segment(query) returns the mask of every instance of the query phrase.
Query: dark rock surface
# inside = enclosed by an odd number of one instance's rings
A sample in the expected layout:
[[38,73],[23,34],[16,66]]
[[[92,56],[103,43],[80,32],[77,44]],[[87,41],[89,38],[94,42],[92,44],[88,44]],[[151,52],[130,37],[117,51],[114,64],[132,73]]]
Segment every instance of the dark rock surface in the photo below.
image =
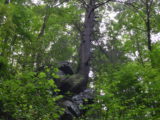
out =
[[72,69],[69,63],[67,62],[63,62],[65,63],[60,63],[59,71],[60,70],[61,71],[66,75],[70,75],[74,74]]
[[65,111],[64,115],[61,116],[60,120],[72,120],[74,116],[75,117],[78,117],[84,113],[84,108],[83,110],[82,106],[87,104],[91,104],[93,103],[94,95],[94,91],[91,89],[89,88],[80,93],[76,95],[72,96],[70,100],[68,99],[63,100],[63,102],[61,103],[65,109]]
[[82,92],[83,89],[82,89],[84,78],[82,75],[74,73],[72,69],[72,68],[68,62],[64,62],[60,63],[60,64],[58,68],[60,70],[56,73],[58,74],[60,78],[59,79],[55,79],[55,82],[58,87],[61,91],[62,94],[68,92],[68,91],[73,93],[77,93],[75,94]]

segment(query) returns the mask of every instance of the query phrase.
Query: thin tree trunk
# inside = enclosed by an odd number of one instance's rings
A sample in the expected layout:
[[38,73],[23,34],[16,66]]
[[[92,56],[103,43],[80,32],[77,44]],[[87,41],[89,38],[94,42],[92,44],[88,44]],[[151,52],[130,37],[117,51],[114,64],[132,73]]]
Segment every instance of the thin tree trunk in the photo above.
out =
[[[6,35],[2,44],[3,44],[2,47],[2,51],[0,55],[3,56],[5,56],[6,48],[8,40],[8,36]],[[10,0],[5,0],[4,3],[5,5],[6,3],[6,5],[10,3]]]
[[[47,13],[44,17],[43,23],[39,34],[38,35],[37,40],[40,40],[41,38],[41,36],[42,38],[45,32],[46,26],[49,16]],[[38,51],[36,55],[35,61],[36,63],[36,68],[37,70],[40,66],[42,60],[41,57],[41,53]],[[43,44],[42,43],[42,45],[43,45]]]
[[8,38],[6,36],[4,40],[2,43],[3,45],[2,44],[2,49],[1,56],[6,57],[7,50],[8,44],[7,46],[8,40]]
[[146,0],[146,24],[147,32],[148,46],[148,50],[151,51],[152,50],[151,39],[151,28],[150,15],[150,9],[151,7],[148,1],[149,0]]
[[139,61],[144,67],[144,63],[141,50],[140,47],[138,40],[136,39],[137,50],[139,54]]

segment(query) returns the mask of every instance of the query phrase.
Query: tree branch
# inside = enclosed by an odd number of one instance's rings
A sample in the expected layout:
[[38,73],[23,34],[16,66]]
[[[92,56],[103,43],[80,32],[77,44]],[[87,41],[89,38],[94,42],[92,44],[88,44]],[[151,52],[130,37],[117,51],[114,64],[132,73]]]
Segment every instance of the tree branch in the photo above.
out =
[[[134,11],[139,12],[139,10],[137,9],[140,9],[131,3],[124,3],[124,5],[129,6],[131,6],[132,7]],[[146,21],[145,17],[140,14],[139,14],[141,18],[142,18],[145,23]]]
[[73,24],[78,31],[78,32],[82,33],[82,29],[80,28],[83,26],[80,22],[79,24],[75,22],[74,24],[73,22]]
[[150,0],[150,5],[149,8],[151,12],[151,8],[153,4],[153,0]]
[[141,0],[143,4],[145,4],[147,3],[143,0]]
[[88,5],[85,0],[79,0],[84,6],[86,9],[88,6]]
[[36,39],[40,39],[44,34],[46,26],[47,20],[48,22],[49,15],[47,15],[49,14],[45,15],[43,20],[43,24],[41,28],[39,35],[38,33],[38,38]]
[[101,6],[102,6],[111,1],[114,1],[112,0],[107,0],[107,1],[96,4],[94,9],[99,8]]

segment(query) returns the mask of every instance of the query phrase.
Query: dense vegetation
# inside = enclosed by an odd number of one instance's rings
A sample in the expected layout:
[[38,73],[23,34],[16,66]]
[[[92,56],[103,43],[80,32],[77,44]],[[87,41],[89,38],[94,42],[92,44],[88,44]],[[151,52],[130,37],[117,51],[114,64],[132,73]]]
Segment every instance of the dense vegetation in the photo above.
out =
[[59,103],[65,96],[57,86],[54,79],[58,79],[60,77],[57,73],[58,64],[64,61],[70,61],[75,74],[79,74],[83,77],[83,81],[80,92],[90,86],[95,92],[94,104],[91,104],[83,106],[86,111],[83,115],[74,119],[87,120],[160,120],[160,44],[159,40],[160,26],[160,4],[159,0],[96,0],[40,0],[38,4],[31,0],[0,0],[0,120],[58,120],[65,110]]

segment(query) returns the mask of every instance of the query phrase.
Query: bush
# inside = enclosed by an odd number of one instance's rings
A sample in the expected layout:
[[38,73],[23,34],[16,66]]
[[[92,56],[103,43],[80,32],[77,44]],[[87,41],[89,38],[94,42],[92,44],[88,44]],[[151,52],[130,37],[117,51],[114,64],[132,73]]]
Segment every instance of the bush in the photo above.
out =
[[63,109],[61,108],[57,105],[57,101],[62,98],[62,97],[63,96],[55,94],[59,92],[53,80],[47,80],[45,73],[41,72],[38,76],[35,72],[22,72],[24,73],[20,73],[16,76],[9,80],[4,80],[0,82],[0,108],[0,119],[5,120],[10,118],[21,120],[19,119],[32,120],[49,120],[54,119],[52,120],[57,120],[59,116],[63,113]]
[[119,120],[151,120],[155,119],[158,120],[160,117],[160,109],[159,111],[160,103],[160,73],[158,69],[153,68],[150,66],[146,66],[144,67],[137,63],[132,62],[134,63],[129,63],[125,65],[118,70],[116,70],[111,74],[110,74],[103,72],[97,74],[95,87],[97,91],[97,97],[95,101],[95,104],[92,105],[92,109],[88,112],[85,119],[88,120],[91,118],[94,120],[112,120],[110,119]]

